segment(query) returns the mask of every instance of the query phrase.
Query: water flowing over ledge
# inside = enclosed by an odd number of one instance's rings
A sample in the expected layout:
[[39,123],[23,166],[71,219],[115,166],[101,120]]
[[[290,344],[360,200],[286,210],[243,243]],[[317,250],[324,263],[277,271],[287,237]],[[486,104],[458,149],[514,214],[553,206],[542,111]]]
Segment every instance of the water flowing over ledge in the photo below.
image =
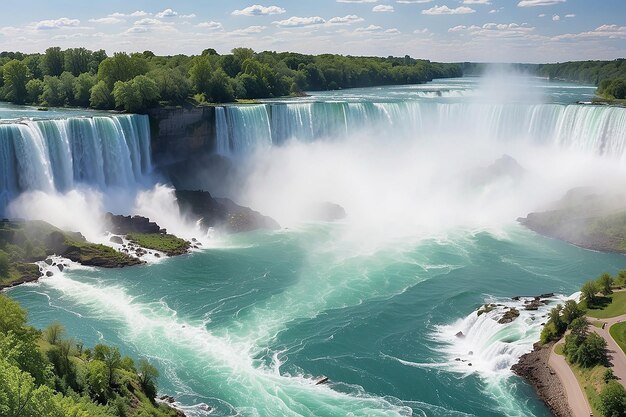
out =
[[111,187],[127,187],[139,182],[152,171],[149,121],[147,116],[135,115],[115,115],[117,116],[77,117],[54,120],[30,120],[8,121],[0,124],[0,214],[12,198],[24,191],[69,191],[81,183],[100,189]]
[[482,137],[491,140],[527,140],[537,144],[554,145],[596,154],[623,158],[626,141],[626,109],[606,106],[546,104],[442,103],[427,103],[415,101],[393,102],[339,102],[273,103],[253,105],[215,107],[215,150],[221,155],[245,155],[260,149],[282,144],[291,139],[309,142],[323,138],[341,138],[358,131],[378,131],[386,133],[386,141],[409,136],[416,139],[427,138],[435,133],[439,136],[447,134]]

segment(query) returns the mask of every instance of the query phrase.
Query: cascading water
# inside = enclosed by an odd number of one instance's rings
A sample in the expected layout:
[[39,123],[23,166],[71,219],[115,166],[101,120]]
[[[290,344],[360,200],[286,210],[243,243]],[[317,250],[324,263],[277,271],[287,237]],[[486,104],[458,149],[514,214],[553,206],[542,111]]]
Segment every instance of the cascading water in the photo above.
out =
[[381,131],[388,135],[424,139],[445,134],[479,135],[489,139],[502,141],[520,139],[547,145],[554,145],[622,159],[626,140],[626,109],[616,107],[581,105],[546,104],[436,103],[426,103],[418,101],[399,101],[395,102],[345,102],[271,103],[262,105],[222,107],[216,108],[218,153],[248,154],[258,148],[266,148],[271,145],[280,145],[291,139],[308,142],[323,138],[342,138],[359,131]]
[[62,192],[71,190],[78,184],[84,184],[101,189],[109,187],[127,187],[140,182],[151,170],[150,139],[148,116],[128,115],[106,117],[100,116],[89,118],[84,117],[53,120],[29,120],[5,121],[0,126],[0,213],[12,198],[25,191]]

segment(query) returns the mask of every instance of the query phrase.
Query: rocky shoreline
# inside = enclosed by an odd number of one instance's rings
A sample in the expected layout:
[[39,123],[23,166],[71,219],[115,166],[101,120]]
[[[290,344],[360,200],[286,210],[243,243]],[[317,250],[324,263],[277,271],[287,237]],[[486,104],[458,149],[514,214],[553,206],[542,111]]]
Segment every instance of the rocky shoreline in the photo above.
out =
[[511,368],[514,373],[522,378],[534,388],[540,398],[552,412],[557,417],[572,417],[572,412],[569,406],[565,390],[560,380],[554,371],[549,367],[548,362],[554,343],[543,345],[536,343],[533,351],[520,357],[520,361]]

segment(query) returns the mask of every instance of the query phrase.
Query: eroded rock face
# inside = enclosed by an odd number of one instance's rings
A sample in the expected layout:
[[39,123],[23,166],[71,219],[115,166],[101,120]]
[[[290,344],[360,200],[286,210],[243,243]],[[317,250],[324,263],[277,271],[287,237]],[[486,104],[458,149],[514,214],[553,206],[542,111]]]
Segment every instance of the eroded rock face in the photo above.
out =
[[233,233],[245,232],[260,229],[268,229],[272,230],[281,228],[279,224],[271,218],[263,215],[247,207],[239,206],[230,199],[220,198],[213,198],[210,193],[203,191],[193,191],[177,190],[175,193],[182,216],[190,216],[200,221],[204,227],[217,227]]
[[140,216],[129,216],[115,215],[111,213],[107,213],[105,216],[105,220],[109,231],[114,234],[123,235],[132,233],[151,234],[165,234],[167,230],[159,228],[160,226],[154,222],[152,222],[147,218]]

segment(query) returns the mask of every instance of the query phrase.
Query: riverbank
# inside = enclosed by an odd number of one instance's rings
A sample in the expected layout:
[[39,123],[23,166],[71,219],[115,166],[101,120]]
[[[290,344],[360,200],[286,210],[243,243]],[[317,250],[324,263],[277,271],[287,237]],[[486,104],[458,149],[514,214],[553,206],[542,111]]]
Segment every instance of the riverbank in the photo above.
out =
[[534,345],[534,350],[520,357],[519,362],[512,367],[513,372],[522,378],[533,387],[541,400],[545,403],[555,416],[560,417],[573,417],[574,415],[568,403],[566,392],[564,386],[558,376],[551,368],[549,364],[550,357],[554,343],[550,343],[546,345],[541,345],[538,343]]

